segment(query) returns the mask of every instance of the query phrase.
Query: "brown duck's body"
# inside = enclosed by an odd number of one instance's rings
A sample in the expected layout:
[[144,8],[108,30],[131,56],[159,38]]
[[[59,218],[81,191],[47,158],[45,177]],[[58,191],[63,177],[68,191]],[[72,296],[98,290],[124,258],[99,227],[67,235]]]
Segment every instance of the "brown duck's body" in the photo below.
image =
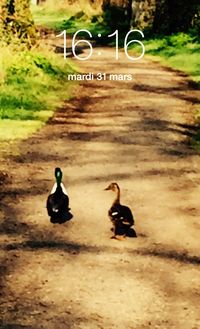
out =
[[[120,204],[120,189],[117,183],[112,183],[105,189],[107,190],[111,190],[115,192],[116,196],[112,205],[108,212],[108,215],[113,225],[113,229],[114,235],[112,238],[117,238],[121,237],[122,238],[126,236],[130,236],[130,230],[131,228],[134,224],[134,219],[131,211],[129,207]],[[133,232],[131,234],[135,236],[136,236],[136,232],[132,229]]]

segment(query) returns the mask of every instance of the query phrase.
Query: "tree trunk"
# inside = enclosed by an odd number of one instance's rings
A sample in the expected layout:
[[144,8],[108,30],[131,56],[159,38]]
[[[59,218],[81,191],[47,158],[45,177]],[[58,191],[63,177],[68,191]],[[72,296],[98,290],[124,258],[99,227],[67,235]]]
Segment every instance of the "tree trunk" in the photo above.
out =
[[133,14],[133,18],[132,25],[142,30],[147,29],[151,30],[151,29],[153,25],[154,18],[156,6],[156,0],[134,0],[132,6]]

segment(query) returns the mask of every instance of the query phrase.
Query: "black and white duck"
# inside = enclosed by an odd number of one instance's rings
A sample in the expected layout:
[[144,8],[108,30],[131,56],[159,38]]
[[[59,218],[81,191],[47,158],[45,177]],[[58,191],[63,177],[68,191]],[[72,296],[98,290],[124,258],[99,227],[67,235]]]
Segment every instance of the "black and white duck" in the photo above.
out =
[[72,218],[72,214],[70,213],[69,202],[69,198],[67,194],[66,189],[63,183],[62,182],[62,172],[60,168],[55,168],[55,175],[56,181],[47,199],[47,201],[46,205],[48,214],[52,223],[62,223]]
[[134,229],[130,228],[134,225],[134,220],[133,215],[129,207],[120,204],[120,189],[118,184],[116,183],[112,183],[104,190],[109,190],[114,191],[116,195],[111,207],[108,212],[108,215],[113,225],[112,232],[113,230],[114,234],[111,238],[121,239],[125,238],[127,236],[136,237],[136,233],[135,233]]

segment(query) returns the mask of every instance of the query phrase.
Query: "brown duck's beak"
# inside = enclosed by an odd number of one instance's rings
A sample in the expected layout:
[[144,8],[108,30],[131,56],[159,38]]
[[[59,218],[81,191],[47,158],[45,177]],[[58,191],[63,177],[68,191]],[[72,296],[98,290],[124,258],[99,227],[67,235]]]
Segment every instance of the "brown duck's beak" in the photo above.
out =
[[108,186],[108,187],[103,190],[110,190],[110,186]]

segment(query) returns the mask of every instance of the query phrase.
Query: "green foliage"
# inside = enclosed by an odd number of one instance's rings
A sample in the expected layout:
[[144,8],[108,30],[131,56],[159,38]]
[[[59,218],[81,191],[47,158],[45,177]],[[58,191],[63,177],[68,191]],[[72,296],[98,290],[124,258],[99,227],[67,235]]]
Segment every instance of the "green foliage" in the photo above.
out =
[[79,29],[84,29],[89,26],[91,21],[90,20],[88,16],[82,11],[80,12],[79,12],[74,15],[73,15],[67,19],[66,19],[61,22],[60,21],[59,29],[61,30],[66,29],[68,33],[73,33],[77,31]]
[[[174,68],[185,72],[191,76],[196,82],[200,84],[200,49],[199,36],[195,35],[183,33],[178,33],[170,36],[156,36],[147,40],[143,42],[145,46],[145,50],[146,54],[153,55],[155,58],[160,60],[163,64],[168,65]],[[136,50],[140,48],[135,47]]]
[[[66,12],[63,10],[61,14],[60,11],[53,12],[47,11],[46,7],[42,7],[39,9],[33,9],[34,17],[36,22],[41,24],[46,27],[51,28],[57,31],[67,30],[67,33],[72,35],[78,30],[83,29],[87,29],[91,32],[95,39],[98,33],[105,35],[109,34],[110,30],[103,21],[102,15],[98,14],[92,15],[87,14],[84,10],[78,11],[71,15],[69,15],[70,11]],[[84,32],[78,36],[85,36]]]
[[60,25],[61,27],[62,22],[70,17],[70,15],[69,11],[65,9],[59,10],[60,9],[54,10],[50,10],[52,9],[45,6],[40,7],[42,6],[33,7],[33,6],[31,7],[35,23],[35,24],[40,25],[47,28],[51,28],[55,30],[60,30]]
[[[60,30],[62,30],[66,29],[68,34],[72,35],[77,31],[81,29],[86,29],[90,31],[93,37],[93,40],[99,41],[98,34],[99,33],[101,33],[102,37],[101,36],[101,41],[103,44],[105,39],[107,44],[109,42],[108,41],[106,37],[111,31],[109,27],[103,22],[102,17],[103,16],[97,15],[90,18],[86,16],[87,15],[82,12],[80,12],[75,15],[71,16],[68,20],[64,20],[61,24],[60,26]],[[79,36],[85,36],[85,32],[81,32],[80,31]]]
[[[31,9],[33,14],[34,20],[36,24],[41,25],[48,28],[51,28],[58,31],[63,29],[63,23],[65,27],[66,22],[72,17],[72,21],[75,19],[84,22],[84,18],[87,25],[87,21],[91,21],[93,17],[101,15],[101,6],[97,5],[92,2],[85,0],[81,0],[72,2],[68,1],[61,1],[57,2],[57,1],[46,0],[44,4],[39,6],[32,6]],[[73,26],[73,22],[72,23]]]
[[[47,18],[46,22],[43,15],[43,22],[40,18],[40,13],[38,17],[38,12],[34,8],[34,13],[35,21],[44,24],[47,28],[52,28],[58,31],[66,30],[68,35],[72,35],[79,30],[86,29],[90,31],[93,36],[93,40],[96,40],[97,42],[101,41],[101,43],[106,44],[109,42],[108,38],[106,37],[111,31],[110,27],[107,26],[103,20],[103,16],[99,14],[93,15],[89,15],[82,10],[77,12],[71,16],[67,15],[63,18],[65,16],[56,15],[59,13],[52,13],[53,20],[49,20],[49,11],[46,15],[46,8],[42,7],[40,10],[45,14]],[[80,32],[79,37],[83,36],[84,37],[86,36],[85,32]],[[98,33],[101,33],[102,36],[101,39],[97,37]],[[45,25],[44,23],[45,20]]]
[[[63,100],[69,98],[69,84],[67,80],[67,74],[73,71],[72,67],[57,56],[48,52],[47,50],[45,54],[35,50],[19,52],[13,52],[12,48],[6,47],[1,50],[0,59],[3,63],[3,66],[0,78],[0,126],[3,126],[3,122],[19,122],[18,130],[16,136],[21,135],[20,128],[26,124],[19,123],[33,120],[33,127],[40,127],[42,123],[46,122],[56,108],[62,104]],[[10,139],[12,132],[7,128],[5,134],[1,134],[0,139]],[[30,130],[31,133],[34,129],[29,125],[29,129],[22,130],[27,132]],[[15,135],[11,137],[15,138]]]
[[181,47],[186,46],[190,43],[193,43],[195,41],[193,37],[191,35],[184,33],[178,33],[180,34],[176,34],[169,36],[171,37],[166,37],[167,42],[168,46],[175,47]]

